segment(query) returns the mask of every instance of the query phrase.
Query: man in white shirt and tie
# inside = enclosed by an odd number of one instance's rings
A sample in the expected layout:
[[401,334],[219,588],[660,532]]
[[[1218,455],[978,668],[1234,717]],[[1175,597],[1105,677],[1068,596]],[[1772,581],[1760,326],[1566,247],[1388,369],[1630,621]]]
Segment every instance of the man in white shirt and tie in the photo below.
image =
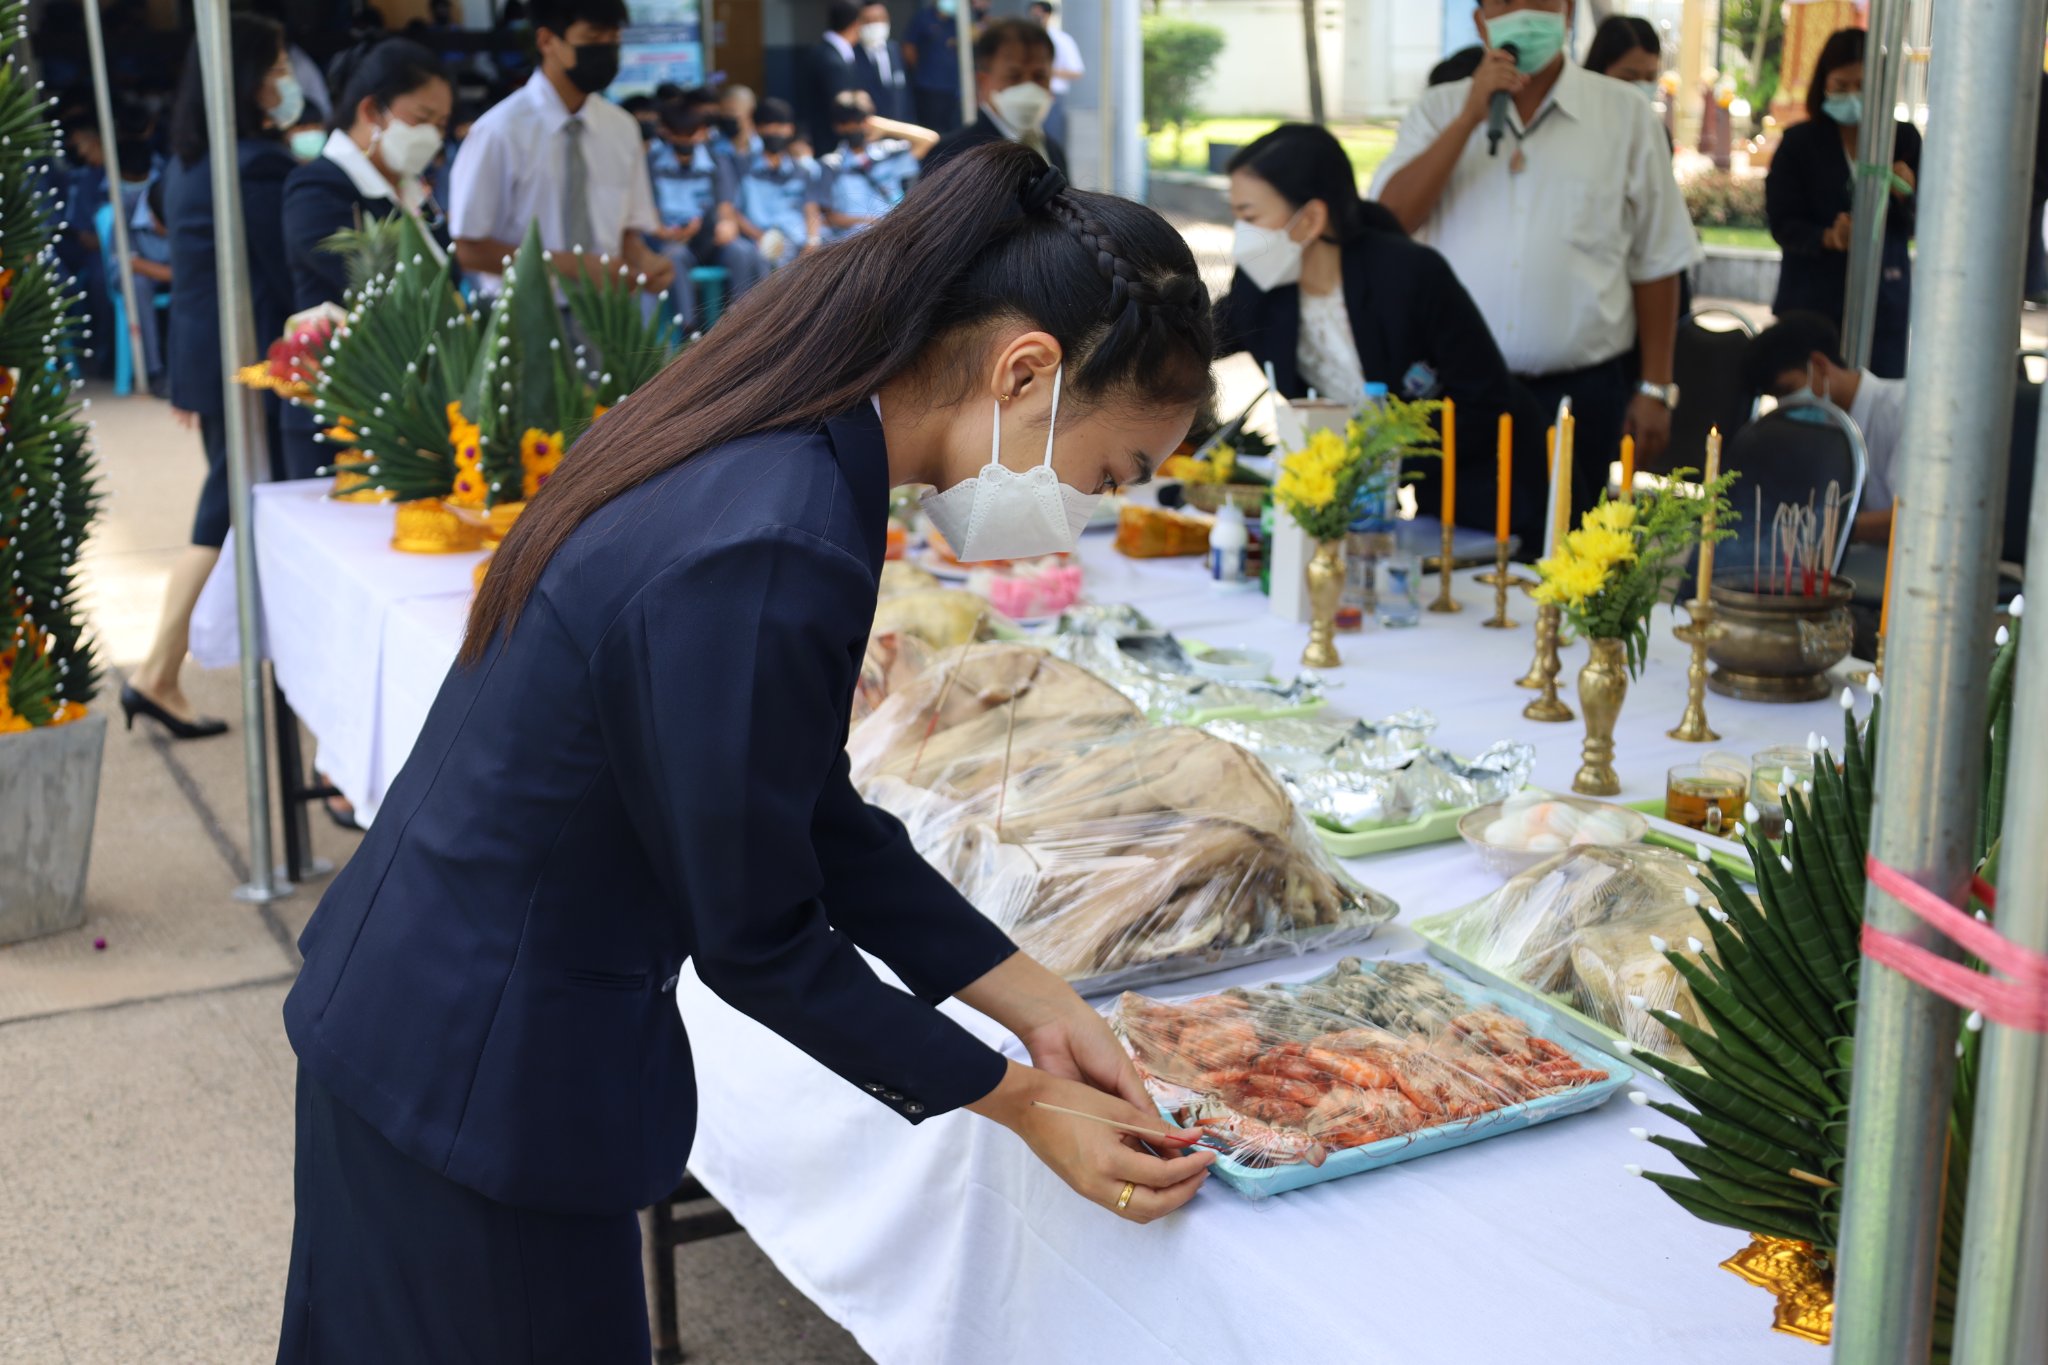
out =
[[[1664,451],[1678,394],[1671,377],[1681,275],[1700,255],[1697,239],[1671,170],[1668,144],[1650,106],[1631,85],[1582,70],[1568,60],[1571,0],[1481,0],[1475,16],[1488,49],[1474,76],[1427,89],[1403,120],[1394,150],[1374,178],[1374,194],[1413,233],[1448,259],[1488,323],[1510,368],[1550,411],[1568,394],[1575,414],[1575,503],[1581,510],[1596,498],[1624,433],[1634,436],[1639,461],[1655,461]],[[1497,148],[1489,145],[1488,114],[1494,92],[1507,92],[1508,106]],[[1627,365],[1631,348],[1640,350],[1640,384]],[[1684,451],[1676,459],[1697,468],[1704,452]]]
[[598,94],[617,76],[620,35],[627,17],[624,0],[535,0],[531,7],[540,65],[523,87],[476,120],[455,163],[450,196],[450,225],[458,261],[486,290],[495,289],[504,258],[515,253],[530,224],[538,222],[543,245],[559,271],[596,273],[626,263],[652,294],[671,286],[673,264],[647,244],[644,234],[659,227],[642,136],[636,118]]
[[1049,137],[1064,142],[1067,137],[1064,100],[1075,84],[1086,75],[1086,66],[1077,41],[1058,21],[1056,0],[1032,0],[1029,10],[1031,19],[1045,29],[1053,45],[1054,56],[1051,88],[1055,100],[1046,117],[1045,128]]

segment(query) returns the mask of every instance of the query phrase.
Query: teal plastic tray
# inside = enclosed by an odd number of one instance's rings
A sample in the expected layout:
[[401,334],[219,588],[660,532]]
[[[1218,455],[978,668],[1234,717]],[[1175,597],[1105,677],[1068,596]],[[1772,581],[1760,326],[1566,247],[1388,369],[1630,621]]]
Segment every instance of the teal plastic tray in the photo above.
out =
[[[1246,1197],[1260,1199],[1493,1138],[1599,1107],[1634,1079],[1632,1069],[1589,1048],[1570,1033],[1557,1027],[1551,1015],[1523,1000],[1443,972],[1446,983],[1476,1005],[1493,1004],[1527,1024],[1532,1032],[1560,1046],[1586,1067],[1607,1071],[1609,1079],[1499,1109],[1473,1118],[1450,1121],[1393,1138],[1333,1152],[1320,1168],[1301,1163],[1259,1168],[1223,1155],[1210,1167],[1215,1176]],[[1307,983],[1280,983],[1280,988]]]

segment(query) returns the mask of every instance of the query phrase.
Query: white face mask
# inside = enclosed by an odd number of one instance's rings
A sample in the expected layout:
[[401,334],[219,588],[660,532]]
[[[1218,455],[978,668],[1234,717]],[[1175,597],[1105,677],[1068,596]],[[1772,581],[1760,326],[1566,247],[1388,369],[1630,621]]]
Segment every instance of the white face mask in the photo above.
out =
[[444,141],[440,132],[433,124],[407,124],[394,118],[377,132],[372,149],[378,152],[387,168],[400,178],[415,177],[424,171],[438,153]]
[[1644,80],[1632,82],[1645,99],[1654,104],[1660,97],[1660,87],[1658,82],[1653,80]]
[[1289,234],[1295,218],[1290,218],[1288,224],[1279,228],[1263,227],[1241,220],[1235,224],[1232,257],[1234,263],[1263,292],[1299,281],[1306,244],[1293,240]]
[[890,25],[886,20],[861,24],[859,31],[859,36],[862,46],[871,50],[876,50],[885,46],[890,36]]
[[922,510],[962,562],[1028,558],[1072,551],[1102,496],[1084,493],[1060,481],[1052,466],[1053,429],[1056,425],[1063,366],[1055,370],[1045,462],[1020,474],[1005,467],[1000,459],[1002,405],[995,401],[990,460],[974,478],[943,491],[923,495]]
[[275,77],[276,102],[266,110],[275,126],[281,129],[288,129],[297,123],[306,105],[303,91],[295,76],[287,74]]
[[1053,96],[1049,90],[1035,82],[1026,81],[996,92],[991,97],[991,103],[996,112],[1006,122],[1021,132],[1034,132],[1040,130],[1053,102]]

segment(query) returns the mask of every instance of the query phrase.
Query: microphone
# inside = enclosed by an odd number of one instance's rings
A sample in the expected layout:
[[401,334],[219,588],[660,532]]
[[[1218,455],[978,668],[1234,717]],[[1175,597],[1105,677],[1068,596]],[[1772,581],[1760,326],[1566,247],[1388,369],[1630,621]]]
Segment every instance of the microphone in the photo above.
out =
[[[1494,92],[1491,96],[1487,123],[1487,136],[1490,156],[1496,156],[1505,130],[1510,97],[1508,90],[1502,89]],[[1517,47],[1512,43],[1502,43],[1498,50],[1518,59],[1519,55]]]

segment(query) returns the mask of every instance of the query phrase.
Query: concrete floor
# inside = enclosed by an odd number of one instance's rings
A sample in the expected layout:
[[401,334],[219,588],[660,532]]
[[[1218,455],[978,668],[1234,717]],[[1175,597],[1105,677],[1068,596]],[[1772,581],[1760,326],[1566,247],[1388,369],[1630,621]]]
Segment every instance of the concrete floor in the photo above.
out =
[[[253,1365],[273,1359],[290,1235],[294,1061],[278,1013],[299,961],[293,943],[320,894],[317,884],[266,907],[238,902],[229,892],[249,878],[241,735],[174,745],[147,721],[123,732],[115,699],[119,673],[147,652],[169,567],[185,544],[204,462],[196,435],[177,427],[163,402],[98,392],[92,410],[110,502],[89,550],[86,593],[111,675],[99,705],[111,715],[83,928],[0,950],[0,1286],[0,1365]],[[788,1284],[743,1233],[684,1249],[678,1276],[685,1351],[703,1365],[839,1365],[867,1360],[853,1340]],[[239,715],[238,674],[187,669],[186,689],[205,713]],[[315,851],[339,865],[357,839],[315,816]]]

